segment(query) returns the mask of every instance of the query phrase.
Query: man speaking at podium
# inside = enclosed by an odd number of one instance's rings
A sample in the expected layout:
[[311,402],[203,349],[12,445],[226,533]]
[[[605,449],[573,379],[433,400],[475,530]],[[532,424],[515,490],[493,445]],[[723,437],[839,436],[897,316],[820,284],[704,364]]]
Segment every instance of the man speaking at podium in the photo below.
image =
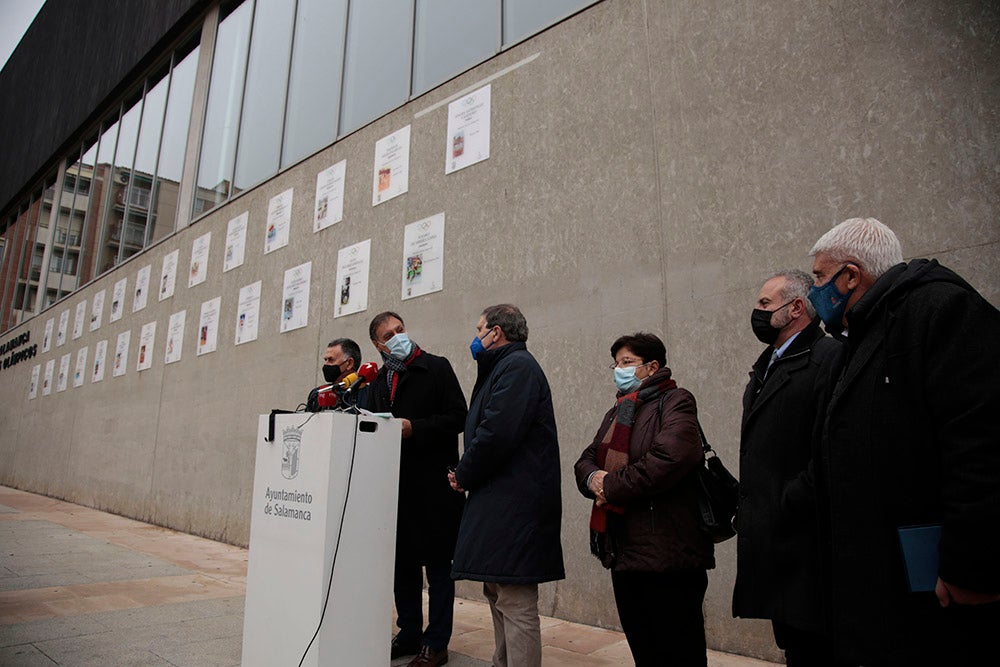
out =
[[[369,329],[370,338],[385,362],[369,389],[368,405],[373,412],[388,412],[402,421],[398,516],[397,520],[394,593],[399,631],[392,640],[391,658],[417,654],[409,664],[413,667],[431,667],[448,662],[447,647],[451,637],[455,588],[451,575],[451,565],[465,496],[453,492],[447,479],[448,469],[458,463],[458,435],[463,431],[467,410],[464,394],[448,359],[425,352],[408,337],[402,318],[394,312],[383,312],[372,319]],[[422,598],[423,578],[421,567],[426,568],[429,602],[428,626],[423,630]]]
[[[341,382],[349,375],[358,371],[361,365],[362,357],[360,346],[354,340],[347,338],[336,338],[329,343],[324,354],[322,371],[326,383],[335,385]],[[306,404],[308,412],[318,412],[321,408],[318,397],[320,387],[316,387],[310,392]]]

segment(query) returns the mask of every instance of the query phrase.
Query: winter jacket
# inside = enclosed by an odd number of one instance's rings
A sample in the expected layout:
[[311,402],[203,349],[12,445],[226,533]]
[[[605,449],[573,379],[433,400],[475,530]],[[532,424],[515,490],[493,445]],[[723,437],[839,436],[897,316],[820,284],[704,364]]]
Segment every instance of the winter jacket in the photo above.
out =
[[743,399],[739,470],[740,488],[737,543],[737,573],[733,599],[733,616],[775,620],[804,630],[821,631],[824,627],[823,547],[814,490],[807,472],[842,351],[842,343],[823,334],[817,318],[796,336],[779,358],[767,369],[775,347],[767,346],[753,366]]
[[[907,525],[942,524],[939,575],[946,582],[979,592],[1000,593],[1000,348],[1000,313],[962,279],[933,260],[922,259],[895,266],[877,280],[848,312],[848,360],[831,398],[821,442],[821,472],[830,522],[834,634],[843,656],[862,662],[911,665],[947,644],[952,651],[964,645],[948,633],[975,625],[973,615],[987,611],[974,608],[942,610],[932,593],[909,593],[896,529]],[[964,664],[952,652],[949,664]]]
[[[626,507],[623,515],[608,514],[609,535],[616,542],[618,557],[612,567],[614,571],[659,572],[673,570],[707,569],[714,567],[713,542],[700,528],[698,471],[704,460],[698,426],[695,399],[688,390],[677,388],[666,391],[662,400],[645,401],[637,410],[629,446],[629,464],[617,472],[609,473],[603,480],[605,497],[609,503]],[[579,491],[587,498],[595,498],[586,483],[590,474],[598,470],[597,459],[598,447],[610,426],[615,412],[613,407],[604,417],[592,443],[583,451],[574,468]],[[659,383],[670,379],[670,368],[662,368],[643,383]]]
[[498,348],[480,352],[477,358],[478,375],[465,428],[465,449],[455,473],[458,484],[469,492],[456,547],[452,574],[454,578],[509,584],[531,584],[565,578],[560,538],[561,518],[560,464],[555,420],[550,389],[544,373],[523,342],[512,342]]
[[462,432],[466,411],[465,397],[448,359],[422,351],[409,365],[407,371],[399,375],[395,399],[391,401],[385,366],[370,386],[365,406],[375,412],[391,412],[395,417],[409,419],[413,430],[412,436],[401,440],[396,547],[397,558],[417,559],[421,563],[448,563],[452,558],[464,501],[463,496],[450,488],[447,470],[458,462],[458,434]]

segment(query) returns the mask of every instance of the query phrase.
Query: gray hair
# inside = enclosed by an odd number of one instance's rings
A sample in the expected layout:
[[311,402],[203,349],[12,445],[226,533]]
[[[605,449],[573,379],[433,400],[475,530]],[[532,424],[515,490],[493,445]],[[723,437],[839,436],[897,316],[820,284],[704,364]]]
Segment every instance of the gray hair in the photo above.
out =
[[812,277],[808,274],[801,270],[795,269],[787,269],[776,272],[767,279],[784,278],[784,284],[780,292],[782,299],[786,303],[796,298],[802,299],[805,305],[806,310],[810,318],[814,318],[816,314],[815,308],[808,298],[809,291],[813,283]]
[[829,256],[832,261],[839,263],[856,263],[862,271],[877,279],[895,265],[903,261],[902,249],[899,240],[893,231],[875,218],[853,218],[841,222],[826,233],[816,242],[809,254],[813,256],[823,253]]
[[513,342],[523,342],[527,340],[528,334],[528,328],[525,317],[516,306],[509,304],[500,304],[485,308],[482,314],[488,327],[499,326],[507,340]]

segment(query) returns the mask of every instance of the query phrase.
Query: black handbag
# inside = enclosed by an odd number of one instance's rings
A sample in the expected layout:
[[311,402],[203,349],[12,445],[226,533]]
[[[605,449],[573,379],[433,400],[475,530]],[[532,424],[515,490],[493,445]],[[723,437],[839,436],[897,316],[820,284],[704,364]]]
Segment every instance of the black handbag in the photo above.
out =
[[[715,543],[721,543],[736,535],[736,519],[739,495],[739,483],[736,477],[731,474],[708,442],[699,421],[698,426],[704,454],[704,464],[699,470],[699,484],[701,488],[699,495],[700,528],[709,535]],[[662,419],[662,406],[667,392],[660,396],[658,407],[658,414]]]
[[699,506],[701,517],[701,528],[710,535],[716,544],[725,541],[736,535],[736,519],[739,495],[739,483],[736,477],[731,474],[708,442],[699,422],[699,430],[705,458],[704,464],[699,471],[699,481],[701,488],[699,499]]

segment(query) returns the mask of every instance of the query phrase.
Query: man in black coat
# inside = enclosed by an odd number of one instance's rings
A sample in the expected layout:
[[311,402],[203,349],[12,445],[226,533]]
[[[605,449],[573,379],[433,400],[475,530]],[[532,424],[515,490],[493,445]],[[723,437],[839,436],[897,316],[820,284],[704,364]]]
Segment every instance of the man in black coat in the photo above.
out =
[[823,551],[817,522],[815,496],[807,469],[842,345],[824,334],[808,296],[812,280],[804,271],[794,270],[775,273],[761,288],[751,319],[752,332],[767,346],[753,365],[744,395],[740,448],[740,493],[737,544],[737,573],[733,601],[734,617],[771,619],[777,645],[784,650],[788,667],[834,665],[831,642],[825,627],[821,557]]
[[[452,631],[455,588],[450,567],[465,499],[450,488],[447,476],[449,469],[458,463],[458,434],[462,432],[467,411],[463,392],[448,360],[425,351],[409,340],[402,318],[394,312],[384,312],[372,319],[369,330],[370,337],[385,363],[370,386],[366,404],[373,412],[390,412],[402,421],[402,434],[394,583],[394,593],[399,631],[392,640],[391,658],[418,653],[409,665],[433,667],[447,662],[447,648]],[[427,628],[423,628],[422,599],[423,577],[422,567],[427,571],[429,614]]]
[[463,458],[449,478],[455,491],[468,490],[469,495],[458,538],[453,567],[453,577],[484,582],[484,593],[491,606],[496,642],[493,664],[497,666],[538,667],[541,663],[541,642],[538,612],[538,583],[565,578],[560,538],[561,504],[559,450],[550,388],[541,367],[525,347],[528,331],[524,316],[517,307],[505,303],[483,310],[471,348],[479,368],[466,425]]
[[[848,357],[828,406],[818,459],[830,526],[832,615],[838,648],[849,658],[865,665],[984,665],[996,661],[995,634],[1000,625],[1000,355],[997,345],[1000,313],[960,277],[933,260],[919,259],[903,264],[900,242],[889,228],[873,218],[854,218],[835,226],[813,246],[815,285],[809,295],[829,331],[845,331]],[[936,546],[933,539],[904,553],[900,538],[916,534],[910,527],[927,525],[940,535]],[[927,586],[911,586],[909,576],[921,562],[927,572]]]

